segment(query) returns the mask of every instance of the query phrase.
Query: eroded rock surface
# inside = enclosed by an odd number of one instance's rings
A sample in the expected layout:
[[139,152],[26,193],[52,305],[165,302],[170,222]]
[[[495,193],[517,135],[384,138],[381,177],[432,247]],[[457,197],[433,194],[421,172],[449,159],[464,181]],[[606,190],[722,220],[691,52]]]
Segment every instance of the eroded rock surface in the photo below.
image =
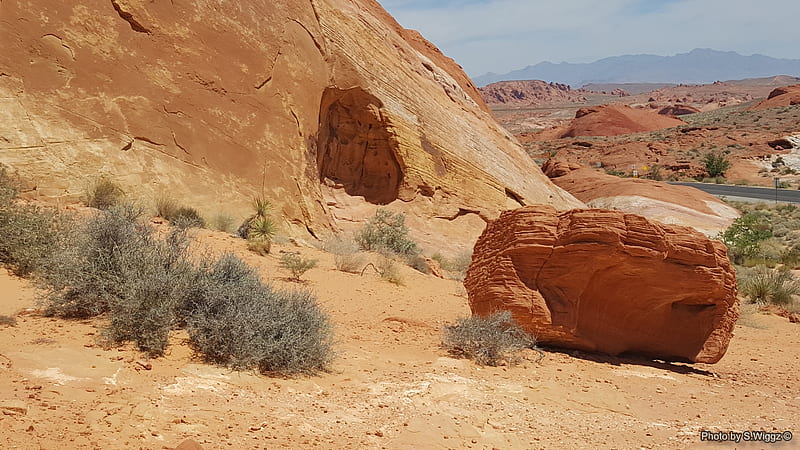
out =
[[515,141],[493,120],[478,91],[458,65],[415,32],[404,29],[373,0],[249,1],[157,2],[142,0],[83,0],[64,2],[7,0],[0,3],[0,161],[19,171],[32,187],[29,196],[67,202],[79,199],[90,180],[102,175],[119,182],[131,197],[150,203],[162,191],[208,215],[224,211],[246,217],[252,195],[261,192],[275,203],[275,215],[284,219],[281,227],[314,234],[336,228],[338,221],[351,221],[354,207],[387,205],[419,216],[421,225],[471,214],[490,219],[507,207],[543,202],[564,209],[581,203],[549,182]]
[[559,213],[551,207],[535,206],[505,212],[489,225],[477,242],[465,283],[473,313],[483,315],[496,310],[510,310],[518,322],[546,345],[612,354],[637,354],[664,360],[716,363],[726,352],[738,314],[735,274],[727,258],[725,246],[687,227],[660,225],[642,217],[615,211],[587,209]]
[[572,163],[555,160],[547,160],[541,169],[557,185],[585,203],[589,208],[611,209],[642,216],[666,224],[689,226],[709,236],[715,236],[729,227],[740,215],[739,211],[712,195],[690,186],[680,186],[642,178],[624,178],[610,175]]

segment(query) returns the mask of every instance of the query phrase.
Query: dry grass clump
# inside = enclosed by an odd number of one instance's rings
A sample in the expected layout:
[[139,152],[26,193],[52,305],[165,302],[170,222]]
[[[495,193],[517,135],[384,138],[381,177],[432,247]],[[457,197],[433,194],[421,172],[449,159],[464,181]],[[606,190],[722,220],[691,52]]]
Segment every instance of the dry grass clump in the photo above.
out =
[[105,210],[121,203],[125,194],[122,188],[114,182],[106,178],[100,178],[90,185],[85,192],[85,197],[86,205],[90,207]]
[[513,319],[509,311],[499,311],[485,317],[475,316],[459,319],[455,325],[445,325],[442,341],[445,348],[456,357],[471,359],[481,365],[497,366],[503,362],[512,363],[516,362],[515,352],[525,349],[536,349],[536,342],[535,338],[520,328]]
[[337,270],[350,273],[359,273],[365,266],[367,262],[364,254],[360,252],[360,248],[354,240],[337,236],[325,240],[322,244],[322,250],[334,254],[335,265]]
[[449,274],[452,279],[463,281],[466,276],[466,272],[472,260],[472,251],[463,251],[450,258],[446,257],[438,252],[431,257],[438,262],[441,268]]
[[762,266],[742,274],[739,286],[741,293],[747,297],[751,302],[759,304],[765,304],[769,303],[785,307],[792,304],[794,296],[800,294],[800,280],[797,280],[788,268],[783,268],[775,270]]

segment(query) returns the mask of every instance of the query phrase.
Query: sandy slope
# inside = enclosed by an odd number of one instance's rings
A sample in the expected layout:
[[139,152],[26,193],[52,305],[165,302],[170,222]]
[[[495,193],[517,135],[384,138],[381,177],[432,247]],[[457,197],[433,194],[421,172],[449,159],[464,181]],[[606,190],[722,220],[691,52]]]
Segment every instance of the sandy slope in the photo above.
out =
[[[320,259],[320,267],[307,272],[307,288],[313,289],[336,324],[338,356],[331,373],[309,378],[272,379],[203,364],[186,345],[186,334],[175,332],[168,356],[147,362],[132,347],[104,349],[96,343],[100,321],[70,322],[22,312],[15,327],[0,326],[0,408],[14,400],[25,403],[27,414],[0,414],[0,448],[172,448],[185,438],[192,437],[209,449],[228,448],[700,448],[699,430],[791,430],[800,434],[800,328],[784,319],[753,313],[744,314],[726,357],[718,365],[673,365],[637,360],[548,351],[540,364],[532,351],[522,366],[481,369],[468,361],[452,359],[438,347],[440,325],[468,313],[467,301],[458,282],[425,276],[404,267],[405,286],[391,285],[370,272],[362,276],[334,271],[332,256],[304,247],[301,252]],[[297,248],[277,245],[276,254],[264,258],[244,253],[244,243],[234,238],[203,230],[196,232],[213,251],[236,250],[278,285],[291,285],[277,267],[277,251]],[[0,315],[16,312],[35,305],[29,283],[0,272]],[[768,448],[796,448],[796,441]],[[739,448],[762,448],[754,443]]]

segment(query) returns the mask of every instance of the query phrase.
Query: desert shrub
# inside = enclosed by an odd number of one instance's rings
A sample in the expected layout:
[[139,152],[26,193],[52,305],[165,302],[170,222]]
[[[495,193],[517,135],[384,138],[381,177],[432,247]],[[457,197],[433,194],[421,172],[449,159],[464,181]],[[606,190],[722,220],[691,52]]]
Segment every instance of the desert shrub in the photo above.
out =
[[100,178],[87,188],[85,195],[86,205],[90,207],[105,210],[110,208],[122,202],[124,196],[124,192],[120,186],[114,182],[105,178]]
[[771,228],[768,222],[764,220],[759,216],[753,213],[745,213],[734,221],[732,225],[719,235],[718,239],[727,244],[729,257],[736,264],[742,264],[746,257],[750,257],[756,254],[758,250],[760,242],[769,238],[772,236]]
[[790,270],[784,268],[777,270],[772,270],[762,266],[757,268],[747,275],[744,275],[740,283],[740,289],[742,293],[754,303],[764,304],[769,303],[784,306],[792,303],[793,296],[800,294],[800,281],[794,278]]
[[265,256],[271,252],[272,239],[267,239],[251,238],[247,240],[247,247],[250,251],[255,253],[261,256]]
[[710,177],[723,177],[730,167],[730,163],[724,155],[713,151],[706,154],[701,161]]
[[290,271],[293,279],[299,281],[304,273],[317,266],[318,261],[314,259],[310,259],[304,258],[297,253],[284,253],[280,259],[279,266]]
[[663,181],[662,168],[660,165],[652,165],[650,168],[649,173],[647,177],[650,179],[658,181]]
[[162,355],[168,343],[169,331],[177,327],[188,326],[193,344],[210,360],[237,368],[257,368],[265,372],[311,372],[325,368],[331,357],[331,325],[309,293],[275,291],[260,281],[255,271],[233,256],[227,255],[215,261],[193,258],[189,253],[189,242],[185,229],[175,228],[163,238],[149,226],[139,221],[142,209],[125,204],[104,211],[69,233],[48,261],[37,280],[42,288],[42,301],[46,314],[69,318],[82,318],[106,314],[107,322],[103,335],[112,342],[134,341],[141,350],[153,356]]
[[378,209],[373,217],[369,219],[368,223],[355,234],[355,240],[361,249],[369,251],[388,251],[395,254],[402,255],[414,255],[419,254],[419,249],[417,245],[408,235],[408,228],[404,225],[405,217],[402,213],[395,214],[385,209]]
[[478,364],[483,365],[497,366],[501,361],[514,362],[513,352],[528,348],[535,349],[536,339],[517,325],[508,311],[500,311],[484,317],[476,316],[458,319],[456,325],[445,325],[442,342],[445,348],[454,356],[472,359]]
[[171,224],[180,228],[190,228],[194,227],[199,228],[204,228],[206,224],[204,219],[195,208],[187,207],[179,207],[169,219]]
[[465,278],[467,269],[471,263],[472,257],[472,251],[463,251],[450,258],[448,258],[438,253],[433,255],[432,259],[433,259],[439,262],[441,268],[449,273],[453,279],[462,280]]
[[214,216],[212,220],[212,225],[215,230],[230,233],[234,231],[234,227],[235,219],[231,216],[227,214],[219,213]]
[[234,256],[227,255],[215,263],[202,284],[201,293],[193,303],[187,321],[191,342],[209,360],[238,370],[255,369],[263,373],[311,373],[326,369],[332,357],[332,329],[330,321],[320,309],[313,296],[306,292],[288,292],[273,290],[269,285],[262,283],[255,271]]
[[783,250],[780,255],[779,259],[780,263],[792,269],[796,269],[800,264],[800,246],[794,245],[796,246],[789,247]]
[[112,342],[135,341],[141,350],[153,355],[160,355],[166,349],[168,334],[177,320],[176,311],[184,300],[184,296],[194,284],[197,274],[187,258],[188,242],[182,229],[175,229],[163,239],[158,238],[152,228],[137,221],[142,211],[133,205],[113,207],[87,222],[50,261],[39,280],[43,288],[43,298],[46,314],[69,318],[83,318],[108,313],[108,323],[103,334]]
[[4,205],[0,203],[0,263],[8,264],[12,271],[19,276],[26,276],[39,269],[55,250],[63,230],[69,226],[69,222],[66,217],[59,216],[56,211],[32,205],[19,204],[11,201]]
[[18,181],[9,172],[7,167],[1,164],[0,165],[0,206],[7,204],[17,196],[18,192]]
[[0,315],[0,326],[4,326],[11,327],[16,326],[17,322],[16,318],[13,316],[4,315]]
[[352,239],[344,239],[338,236],[325,240],[322,244],[322,249],[327,252],[332,253],[334,257],[336,269],[343,272],[356,273],[360,272],[364,267],[366,263],[366,257],[361,253],[358,245]]

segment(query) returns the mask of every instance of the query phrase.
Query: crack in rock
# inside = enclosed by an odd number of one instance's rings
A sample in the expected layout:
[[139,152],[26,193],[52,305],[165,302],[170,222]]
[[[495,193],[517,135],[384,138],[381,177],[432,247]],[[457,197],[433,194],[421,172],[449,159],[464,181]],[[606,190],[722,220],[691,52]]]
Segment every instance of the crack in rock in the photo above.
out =
[[122,19],[129,23],[131,29],[137,32],[149,34],[152,32],[150,30],[144,26],[133,17],[133,14],[122,9],[122,8],[117,0],[111,0],[112,5],[115,10]]

